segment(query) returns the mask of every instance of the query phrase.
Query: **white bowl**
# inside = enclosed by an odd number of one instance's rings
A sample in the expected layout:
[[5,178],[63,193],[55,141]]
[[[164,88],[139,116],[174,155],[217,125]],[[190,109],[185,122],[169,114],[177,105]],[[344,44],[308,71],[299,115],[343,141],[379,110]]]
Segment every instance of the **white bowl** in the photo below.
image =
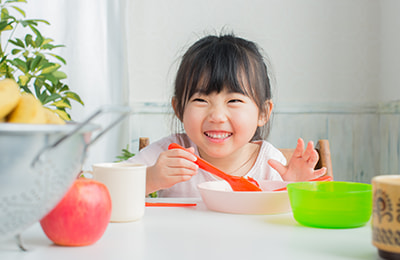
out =
[[263,190],[260,192],[237,192],[233,191],[228,183],[224,181],[213,181],[209,182],[205,182],[198,185],[199,190],[203,201],[208,209],[219,212],[239,214],[275,214],[291,212],[291,207],[287,191],[265,191],[268,187],[279,188],[286,186],[287,182],[283,182],[269,181],[259,182]]

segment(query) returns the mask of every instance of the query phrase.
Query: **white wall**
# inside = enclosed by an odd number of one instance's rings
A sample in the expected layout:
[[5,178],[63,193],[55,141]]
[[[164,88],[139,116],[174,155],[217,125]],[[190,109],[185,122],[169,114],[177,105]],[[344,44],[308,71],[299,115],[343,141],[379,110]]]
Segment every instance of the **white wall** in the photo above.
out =
[[380,65],[381,73],[379,95],[379,100],[383,102],[388,101],[400,101],[400,78],[398,78],[400,66],[400,52],[399,48],[400,44],[400,35],[399,31],[400,25],[400,16],[397,14],[400,9],[400,1],[394,0],[382,0],[381,3],[382,10],[381,14],[380,35],[381,42],[380,57]]
[[280,147],[294,145],[297,137],[315,140],[327,137],[331,142],[335,175],[343,179],[369,181],[371,176],[381,172],[399,173],[399,131],[400,93],[398,72],[400,56],[399,16],[400,2],[396,0],[252,0],[243,1],[233,0],[206,1],[188,0],[84,0],[30,0],[27,13],[50,21],[52,25],[44,30],[57,42],[66,44],[67,48],[61,52],[68,62],[66,70],[71,88],[80,94],[86,103],[84,108],[75,104],[71,112],[75,119],[79,121],[98,107],[107,104],[130,104],[137,112],[124,127],[130,136],[126,139],[119,130],[109,136],[91,151],[90,161],[113,160],[114,156],[125,143],[136,143],[138,136],[150,136],[153,141],[167,134],[170,129],[169,101],[176,69],[180,57],[189,45],[205,34],[234,31],[238,35],[257,42],[265,51],[271,63],[276,80],[273,99],[276,106],[270,141]]
[[305,104],[315,101],[317,95],[321,102],[367,102],[374,101],[378,92],[379,76],[377,65],[379,61],[380,11],[380,2],[373,0],[333,0],[287,0],[283,1],[271,0],[230,1],[226,0],[216,1],[164,1],[129,1],[128,36],[130,51],[129,57],[132,65],[129,69],[130,74],[131,98],[132,102],[154,101],[167,102],[175,71],[174,63],[192,42],[207,33],[220,32],[222,27],[228,31],[232,30],[238,35],[257,42],[265,51],[270,58],[277,81],[275,92],[276,103],[298,103]]

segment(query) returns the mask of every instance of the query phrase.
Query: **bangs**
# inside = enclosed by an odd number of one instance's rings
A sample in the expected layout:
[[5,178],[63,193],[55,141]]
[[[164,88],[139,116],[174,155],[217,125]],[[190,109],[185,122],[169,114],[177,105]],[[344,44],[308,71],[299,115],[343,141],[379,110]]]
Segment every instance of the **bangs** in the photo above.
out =
[[224,90],[231,92],[243,94],[249,96],[250,82],[245,82],[245,79],[249,79],[250,72],[249,71],[249,57],[240,49],[230,43],[222,42],[210,48],[205,48],[199,51],[192,63],[192,67],[190,72],[188,86],[190,91],[187,94],[186,100],[190,99],[195,93],[201,93],[207,95],[214,92],[219,93]]

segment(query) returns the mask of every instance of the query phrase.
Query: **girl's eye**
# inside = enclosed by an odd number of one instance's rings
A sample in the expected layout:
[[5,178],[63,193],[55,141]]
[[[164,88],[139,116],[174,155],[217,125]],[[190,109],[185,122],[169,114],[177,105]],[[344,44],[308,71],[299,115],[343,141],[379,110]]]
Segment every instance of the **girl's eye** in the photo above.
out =
[[195,98],[191,101],[196,102],[206,102],[206,100],[199,98]]
[[229,100],[229,103],[243,103],[243,101],[239,99],[233,99]]

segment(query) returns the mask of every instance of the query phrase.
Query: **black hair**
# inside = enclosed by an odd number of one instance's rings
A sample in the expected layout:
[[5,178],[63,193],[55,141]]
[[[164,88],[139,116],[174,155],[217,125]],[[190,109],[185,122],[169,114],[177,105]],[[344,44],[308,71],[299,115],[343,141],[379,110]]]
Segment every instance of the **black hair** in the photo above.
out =
[[[257,105],[260,111],[265,111],[266,101],[270,101],[272,97],[270,81],[266,65],[263,56],[259,50],[258,46],[253,42],[237,37],[232,34],[217,36],[207,36],[194,43],[186,52],[183,57],[176,76],[174,93],[175,105],[175,112],[178,118],[182,120],[185,107],[190,98],[196,93],[200,92],[207,95],[214,92],[219,93],[225,89],[231,92],[240,93],[250,97]],[[252,140],[265,139],[269,133],[269,122],[262,127],[258,127],[252,139]]]

